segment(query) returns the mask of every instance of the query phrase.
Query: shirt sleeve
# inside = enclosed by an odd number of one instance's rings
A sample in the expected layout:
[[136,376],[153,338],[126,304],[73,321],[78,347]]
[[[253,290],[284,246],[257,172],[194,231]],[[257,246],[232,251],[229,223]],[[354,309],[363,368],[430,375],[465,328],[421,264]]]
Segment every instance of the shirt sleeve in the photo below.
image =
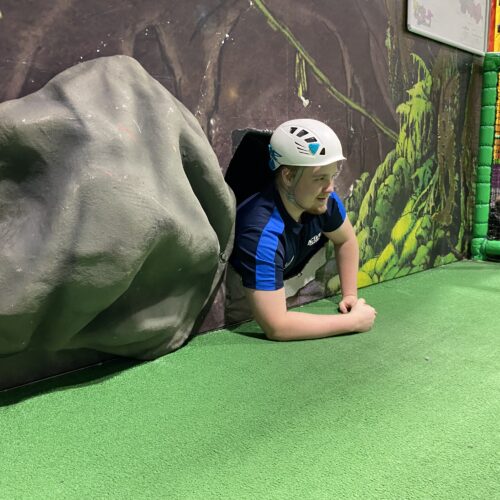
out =
[[342,225],[346,218],[346,211],[344,206],[341,200],[335,192],[333,192],[328,199],[327,212],[322,216],[324,221],[322,229],[325,232],[331,232],[336,230]]
[[254,229],[248,229],[243,232],[236,235],[234,249],[230,261],[234,268],[242,278],[243,286],[249,289],[271,291],[277,290],[283,288],[284,248],[281,239],[281,232],[278,230],[265,230],[261,232]]

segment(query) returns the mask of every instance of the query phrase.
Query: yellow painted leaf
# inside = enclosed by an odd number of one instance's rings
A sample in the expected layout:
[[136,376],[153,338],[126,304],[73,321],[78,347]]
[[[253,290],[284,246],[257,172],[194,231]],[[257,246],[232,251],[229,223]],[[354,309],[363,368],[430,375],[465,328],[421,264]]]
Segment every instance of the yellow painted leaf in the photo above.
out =
[[362,288],[370,285],[374,283],[370,275],[363,271],[359,271],[358,274],[357,278],[357,282],[358,288]]

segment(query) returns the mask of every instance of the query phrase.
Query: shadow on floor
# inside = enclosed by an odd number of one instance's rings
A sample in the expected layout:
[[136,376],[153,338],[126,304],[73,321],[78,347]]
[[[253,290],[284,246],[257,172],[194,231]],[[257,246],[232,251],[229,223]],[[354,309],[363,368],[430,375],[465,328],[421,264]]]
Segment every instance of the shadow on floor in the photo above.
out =
[[0,391],[0,407],[14,405],[24,400],[42,395],[48,393],[66,389],[97,384],[116,375],[141,364],[143,361],[120,358],[116,358],[102,362],[97,365],[85,367],[68,373],[58,375],[37,381],[18,387]]

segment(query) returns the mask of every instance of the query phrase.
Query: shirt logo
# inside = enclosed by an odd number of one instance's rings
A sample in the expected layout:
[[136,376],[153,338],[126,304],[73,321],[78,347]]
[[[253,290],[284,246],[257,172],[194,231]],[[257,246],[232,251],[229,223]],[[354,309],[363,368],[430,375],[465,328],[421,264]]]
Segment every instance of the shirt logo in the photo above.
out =
[[296,256],[292,256],[292,258],[285,264],[285,268],[286,268],[291,264],[295,257]]
[[319,241],[321,236],[321,232],[320,232],[309,240],[307,244],[308,246],[312,246],[313,245]]

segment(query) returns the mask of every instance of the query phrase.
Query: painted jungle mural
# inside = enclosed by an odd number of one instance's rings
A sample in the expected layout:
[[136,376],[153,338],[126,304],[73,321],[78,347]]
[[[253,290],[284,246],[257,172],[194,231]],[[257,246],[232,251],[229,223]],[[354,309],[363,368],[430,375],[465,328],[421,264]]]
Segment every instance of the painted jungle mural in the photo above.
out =
[[[411,40],[397,29],[400,19],[391,8],[391,2],[386,2],[388,14],[384,45],[388,67],[388,83],[398,120],[392,130],[374,113],[337,89],[289,28],[272,14],[260,0],[254,3],[267,18],[271,27],[280,33],[296,51],[295,62],[296,93],[305,106],[309,105],[308,80],[312,78],[334,99],[370,122],[393,146],[375,169],[362,172],[350,187],[346,200],[349,217],[355,226],[360,247],[360,270],[357,284],[362,287],[455,261],[467,257],[472,211],[471,197],[476,144],[478,89],[477,67],[463,65],[463,54],[438,44],[428,53],[428,47],[419,51],[427,62],[416,51]],[[326,264],[319,268],[311,282],[288,302],[296,304],[317,297],[321,289],[328,295],[337,293],[340,287],[332,246],[328,246]]]
[[[360,247],[361,266],[358,280],[361,287],[455,261],[467,256],[471,215],[470,195],[472,186],[473,155],[472,150],[474,136],[459,117],[467,114],[471,98],[460,89],[456,57],[447,57],[434,62],[434,74],[430,71],[423,60],[416,54],[410,54],[416,70],[416,82],[407,92],[409,97],[396,108],[400,118],[399,133],[394,147],[372,175],[365,173],[357,180],[347,203],[350,218],[354,221]],[[328,280],[328,292],[334,293],[340,288],[337,276]]]

